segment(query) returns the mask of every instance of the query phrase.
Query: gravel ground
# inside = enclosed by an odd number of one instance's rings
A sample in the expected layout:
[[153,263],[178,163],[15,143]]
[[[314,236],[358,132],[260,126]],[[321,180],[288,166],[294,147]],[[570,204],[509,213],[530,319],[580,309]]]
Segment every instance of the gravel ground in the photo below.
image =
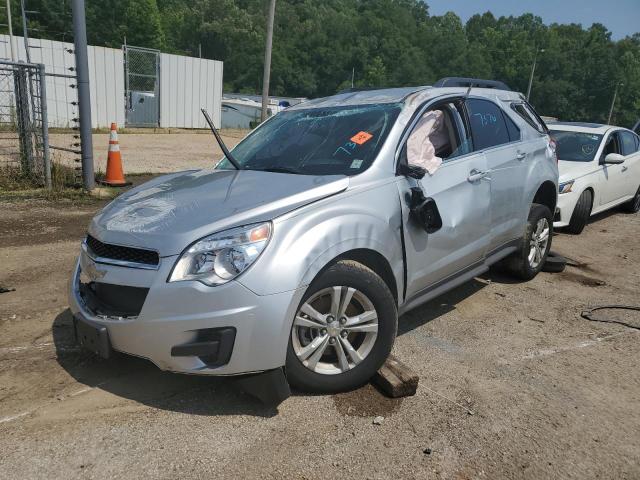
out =
[[[67,281],[87,223],[101,204],[80,205],[34,202],[0,203],[0,286],[16,288],[0,298],[0,478],[356,478],[422,478],[484,479],[597,478],[640,479],[640,344],[637,329],[617,324],[587,322],[578,315],[585,306],[603,303],[640,303],[640,215],[611,214],[597,218],[581,236],[556,235],[553,248],[575,262],[562,274],[540,274],[534,281],[521,284],[495,273],[479,278],[403,316],[394,354],[421,375],[417,395],[399,400],[388,399],[369,386],[354,392],[330,396],[293,395],[275,411],[242,392],[232,380],[184,376],[162,372],[144,360],[121,356],[106,362],[79,350],[73,343],[66,297]],[[627,316],[624,321],[640,327],[640,316]],[[372,422],[376,416],[385,417],[379,426]]]
[[[127,133],[119,134],[119,140],[125,173],[166,173],[184,170],[211,167],[214,161],[222,157],[222,152],[210,131],[198,131],[194,133],[180,132],[176,133]],[[109,134],[93,134],[93,147],[96,172],[105,172],[106,168]],[[223,140],[229,149],[236,145],[248,132],[241,130],[223,130],[222,135]],[[51,145],[68,148],[76,141],[71,134],[51,134]],[[54,160],[65,165],[74,166],[74,159],[79,156],[52,149]]]

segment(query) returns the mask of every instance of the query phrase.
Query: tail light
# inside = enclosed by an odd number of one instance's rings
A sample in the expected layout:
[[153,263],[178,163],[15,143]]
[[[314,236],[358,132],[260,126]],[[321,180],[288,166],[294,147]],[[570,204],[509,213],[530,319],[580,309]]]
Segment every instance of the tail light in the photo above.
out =
[[555,140],[553,137],[549,137],[549,147],[556,161],[556,163],[558,163],[557,148],[557,144]]

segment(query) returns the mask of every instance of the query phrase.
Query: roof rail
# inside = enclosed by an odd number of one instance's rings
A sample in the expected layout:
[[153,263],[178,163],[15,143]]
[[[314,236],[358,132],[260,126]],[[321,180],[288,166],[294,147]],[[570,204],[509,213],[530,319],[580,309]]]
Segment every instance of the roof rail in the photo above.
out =
[[504,82],[499,81],[460,77],[446,77],[437,81],[432,87],[470,87],[496,89],[510,91],[511,90]]

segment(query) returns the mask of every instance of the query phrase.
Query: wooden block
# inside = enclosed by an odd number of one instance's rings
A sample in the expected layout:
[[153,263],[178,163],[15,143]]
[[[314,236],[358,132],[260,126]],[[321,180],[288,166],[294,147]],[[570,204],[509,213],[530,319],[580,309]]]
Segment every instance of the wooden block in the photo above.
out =
[[385,363],[375,375],[371,382],[388,396],[395,398],[415,395],[417,389],[419,377],[404,364],[394,357],[390,355]]

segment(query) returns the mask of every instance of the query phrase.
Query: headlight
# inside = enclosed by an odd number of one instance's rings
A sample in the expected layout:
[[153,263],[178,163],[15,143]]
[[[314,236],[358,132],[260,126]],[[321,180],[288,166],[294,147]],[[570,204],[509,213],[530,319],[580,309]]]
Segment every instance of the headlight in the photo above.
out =
[[271,235],[271,224],[268,222],[260,224],[235,228],[207,236],[194,243],[183,252],[177,262],[169,278],[169,282],[189,280],[196,280],[210,286],[220,285],[226,283],[239,275],[245,270],[257,259],[264,249]]
[[559,193],[562,194],[568,193],[572,191],[573,183],[574,185],[574,180],[569,180],[571,181],[564,182],[559,184]]

